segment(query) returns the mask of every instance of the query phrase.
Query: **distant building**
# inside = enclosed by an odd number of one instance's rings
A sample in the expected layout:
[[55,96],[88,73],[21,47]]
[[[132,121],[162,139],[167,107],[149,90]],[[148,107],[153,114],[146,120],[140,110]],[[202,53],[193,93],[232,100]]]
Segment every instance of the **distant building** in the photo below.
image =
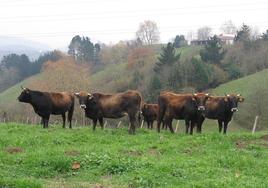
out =
[[[228,45],[232,45],[234,41],[235,35],[233,34],[222,34],[218,35],[218,37],[223,43],[224,44]],[[197,46],[201,45],[205,45],[208,44],[209,40],[192,40],[190,44],[193,45]]]
[[194,46],[199,45],[204,45],[208,44],[208,40],[192,40],[191,43],[191,45],[196,45]]
[[221,34],[218,36],[224,44],[231,45],[233,44],[235,36],[234,34]]

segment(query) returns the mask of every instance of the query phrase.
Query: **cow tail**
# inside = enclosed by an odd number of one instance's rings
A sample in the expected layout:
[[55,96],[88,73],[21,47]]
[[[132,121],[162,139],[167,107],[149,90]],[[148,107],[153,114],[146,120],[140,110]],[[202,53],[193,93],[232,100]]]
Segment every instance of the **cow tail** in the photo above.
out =
[[160,127],[161,123],[164,123],[163,120],[166,110],[166,106],[164,102],[160,99],[162,98],[160,96],[158,99],[158,103],[159,107],[158,109],[157,124],[157,128],[159,133],[160,131]]

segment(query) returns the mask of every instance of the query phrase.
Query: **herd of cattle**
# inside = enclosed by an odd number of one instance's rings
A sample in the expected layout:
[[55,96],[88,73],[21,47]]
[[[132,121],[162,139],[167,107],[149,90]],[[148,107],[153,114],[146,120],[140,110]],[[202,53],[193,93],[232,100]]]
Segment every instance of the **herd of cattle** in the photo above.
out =
[[158,104],[145,104],[142,99],[141,94],[137,91],[128,91],[111,95],[112,94],[93,93],[81,92],[77,93],[63,92],[58,93],[35,91],[27,88],[23,88],[18,100],[22,102],[31,104],[34,110],[42,119],[43,128],[48,128],[49,119],[51,114],[56,115],[62,115],[63,122],[63,126],[65,129],[66,111],[68,114],[69,128],[72,128],[72,119],[74,108],[75,96],[78,98],[80,106],[85,112],[85,116],[93,120],[93,129],[95,130],[97,122],[98,120],[102,129],[104,125],[103,118],[119,118],[128,115],[130,123],[129,133],[134,135],[137,122],[137,115],[140,125],[141,115],[142,114],[149,128],[153,129],[153,124],[156,119],[157,123],[157,131],[160,132],[160,126],[168,127],[173,134],[174,131],[172,125],[172,119],[185,120],[186,128],[186,133],[192,134],[195,126],[198,133],[201,133],[203,123],[205,118],[218,120],[219,132],[226,133],[228,124],[231,120],[234,112],[238,111],[238,102],[243,102],[244,98],[239,94],[234,94],[222,96],[212,96],[207,93],[181,94],[170,92],[161,92],[158,98]]

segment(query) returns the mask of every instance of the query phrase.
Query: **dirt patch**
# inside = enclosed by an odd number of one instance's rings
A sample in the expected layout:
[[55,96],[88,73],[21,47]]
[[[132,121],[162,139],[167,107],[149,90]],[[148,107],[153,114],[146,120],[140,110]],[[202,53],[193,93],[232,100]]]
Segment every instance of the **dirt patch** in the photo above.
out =
[[241,149],[245,149],[248,144],[249,146],[249,143],[241,141],[237,141],[235,142],[236,148]]
[[23,149],[18,147],[9,147],[5,149],[5,151],[11,154],[19,153],[23,152]]
[[[235,142],[235,145],[237,149],[245,149],[249,146],[252,145],[259,146],[263,147],[268,148],[268,143],[261,141],[263,140],[257,139],[259,140],[255,140],[247,141],[239,140]],[[261,139],[263,139],[262,136]]]
[[150,148],[148,151],[149,154],[155,156],[159,156],[161,154],[158,150],[154,148]]
[[72,150],[68,151],[65,151],[65,155],[68,156],[79,156],[80,154],[80,152],[76,150]]
[[268,141],[268,135],[265,135],[260,138],[263,140]]
[[132,151],[126,150],[128,151],[124,151],[124,153],[130,156],[141,156],[143,153],[140,151]]
[[183,153],[191,155],[193,153],[192,150],[193,149],[187,148],[183,150]]

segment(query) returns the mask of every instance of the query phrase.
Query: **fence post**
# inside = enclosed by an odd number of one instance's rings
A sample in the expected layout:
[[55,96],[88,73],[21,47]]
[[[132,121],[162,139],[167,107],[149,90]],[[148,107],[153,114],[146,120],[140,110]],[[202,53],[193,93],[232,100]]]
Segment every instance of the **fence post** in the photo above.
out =
[[121,123],[121,122],[120,120],[117,126],[118,129],[119,127]]
[[144,121],[143,119],[140,127],[141,128],[143,128]]
[[177,120],[176,128],[175,129],[175,134],[177,132],[179,124],[179,120]]
[[253,124],[252,134],[254,134],[256,129],[257,124],[259,116],[258,115],[255,117],[254,126]]

